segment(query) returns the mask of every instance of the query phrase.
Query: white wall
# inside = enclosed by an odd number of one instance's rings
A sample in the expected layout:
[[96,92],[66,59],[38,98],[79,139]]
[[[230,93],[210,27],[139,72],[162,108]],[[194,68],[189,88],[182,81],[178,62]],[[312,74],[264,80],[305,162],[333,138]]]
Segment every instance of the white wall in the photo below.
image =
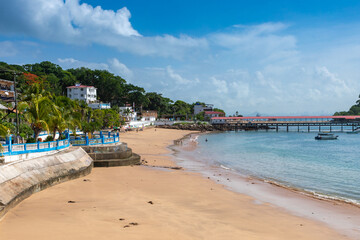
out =
[[79,87],[75,88],[67,88],[67,96],[71,99],[76,100],[74,99],[86,101],[86,103],[95,102],[97,98],[97,89],[93,87]]

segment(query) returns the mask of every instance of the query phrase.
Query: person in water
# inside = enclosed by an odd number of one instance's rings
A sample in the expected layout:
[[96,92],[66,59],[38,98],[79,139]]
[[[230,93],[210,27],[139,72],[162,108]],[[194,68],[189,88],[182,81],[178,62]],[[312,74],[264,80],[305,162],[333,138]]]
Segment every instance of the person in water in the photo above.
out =
[[208,141],[206,137],[205,141],[207,142]]

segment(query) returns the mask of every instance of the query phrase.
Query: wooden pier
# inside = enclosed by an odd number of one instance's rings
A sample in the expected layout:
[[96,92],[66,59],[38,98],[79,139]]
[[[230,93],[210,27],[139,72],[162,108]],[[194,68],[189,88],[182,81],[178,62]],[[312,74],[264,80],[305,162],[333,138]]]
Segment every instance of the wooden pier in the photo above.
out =
[[310,132],[315,130],[320,132],[325,129],[331,132],[335,128],[340,131],[344,131],[344,128],[349,129],[353,131],[360,126],[360,116],[308,116],[274,117],[269,116],[265,117],[224,117],[212,118],[211,121],[212,125],[218,129],[227,130],[267,130],[271,129],[279,132],[279,128],[284,129],[288,131],[291,129],[299,132],[302,131],[306,131]]

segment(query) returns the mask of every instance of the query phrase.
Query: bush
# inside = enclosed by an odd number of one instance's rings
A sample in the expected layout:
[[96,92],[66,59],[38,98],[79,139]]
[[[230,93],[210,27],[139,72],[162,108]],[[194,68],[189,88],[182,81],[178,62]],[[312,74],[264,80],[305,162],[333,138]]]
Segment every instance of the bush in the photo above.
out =
[[54,140],[53,136],[47,136],[47,138],[43,141],[46,142],[54,141]]
[[28,139],[27,137],[26,143],[35,143],[36,142],[35,139],[36,138],[30,137]]
[[31,127],[26,124],[20,124],[19,130],[20,136],[22,136],[24,138],[31,137],[34,133],[34,132],[31,128]]
[[[64,134],[62,134],[59,136],[59,140],[63,140],[67,138],[66,137]],[[72,134],[72,136],[73,136],[73,135]]]

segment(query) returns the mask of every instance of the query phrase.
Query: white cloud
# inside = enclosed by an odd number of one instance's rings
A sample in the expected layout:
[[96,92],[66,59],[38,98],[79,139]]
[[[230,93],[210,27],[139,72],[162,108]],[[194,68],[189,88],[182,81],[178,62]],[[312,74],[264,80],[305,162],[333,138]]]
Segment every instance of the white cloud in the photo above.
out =
[[331,72],[324,66],[316,68],[316,76],[323,80],[323,88],[327,91],[329,95],[332,95],[336,97],[342,97],[352,92],[351,88],[348,85],[345,81],[339,78],[336,74]]
[[120,76],[128,81],[131,81],[133,76],[133,72],[124,64],[119,61],[119,60],[115,58],[111,59],[108,60],[108,63],[96,63],[81,61],[77,60],[73,58],[65,58],[63,59],[59,58],[58,61],[61,66],[66,69],[71,68],[76,68],[85,67],[90,69],[94,69],[107,70],[112,73]]
[[12,42],[8,41],[2,41],[4,42],[0,42],[0,57],[8,57],[15,56],[18,52],[18,51]]
[[192,81],[185,78],[184,78],[178,74],[174,72],[174,70],[170,67],[172,66],[167,66],[166,71],[168,75],[171,79],[175,80],[175,83],[181,85],[188,84],[192,83]]
[[99,6],[94,8],[86,3],[79,4],[79,0],[66,0],[64,6],[67,10],[71,18],[73,24],[79,29],[84,32],[96,35],[103,32],[108,33],[112,33],[116,35],[125,36],[141,36],[137,31],[133,29],[129,20],[131,16],[129,10],[125,7],[120,9],[115,12],[111,10],[104,10]]
[[227,82],[224,80],[217,79],[216,77],[212,77],[210,78],[216,92],[220,94],[227,94],[229,90],[228,89]]
[[119,61],[118,59],[114,58],[109,60],[109,68],[114,74],[119,75],[128,80],[131,80],[133,76],[133,72],[124,64]]
[[125,7],[116,11],[103,9],[99,6],[93,7],[85,3],[80,4],[79,0],[37,0],[30,1],[26,0],[12,0],[2,4],[0,11],[0,33],[7,35],[11,34],[24,35],[42,40],[64,43],[79,45],[99,44],[115,48],[122,52],[129,52],[140,55],[146,55],[179,58],[183,57],[185,53],[191,53],[190,50],[203,49],[207,47],[207,40],[194,38],[184,35],[177,37],[168,35],[148,37],[144,37],[131,26],[130,19],[131,15],[129,10]]

